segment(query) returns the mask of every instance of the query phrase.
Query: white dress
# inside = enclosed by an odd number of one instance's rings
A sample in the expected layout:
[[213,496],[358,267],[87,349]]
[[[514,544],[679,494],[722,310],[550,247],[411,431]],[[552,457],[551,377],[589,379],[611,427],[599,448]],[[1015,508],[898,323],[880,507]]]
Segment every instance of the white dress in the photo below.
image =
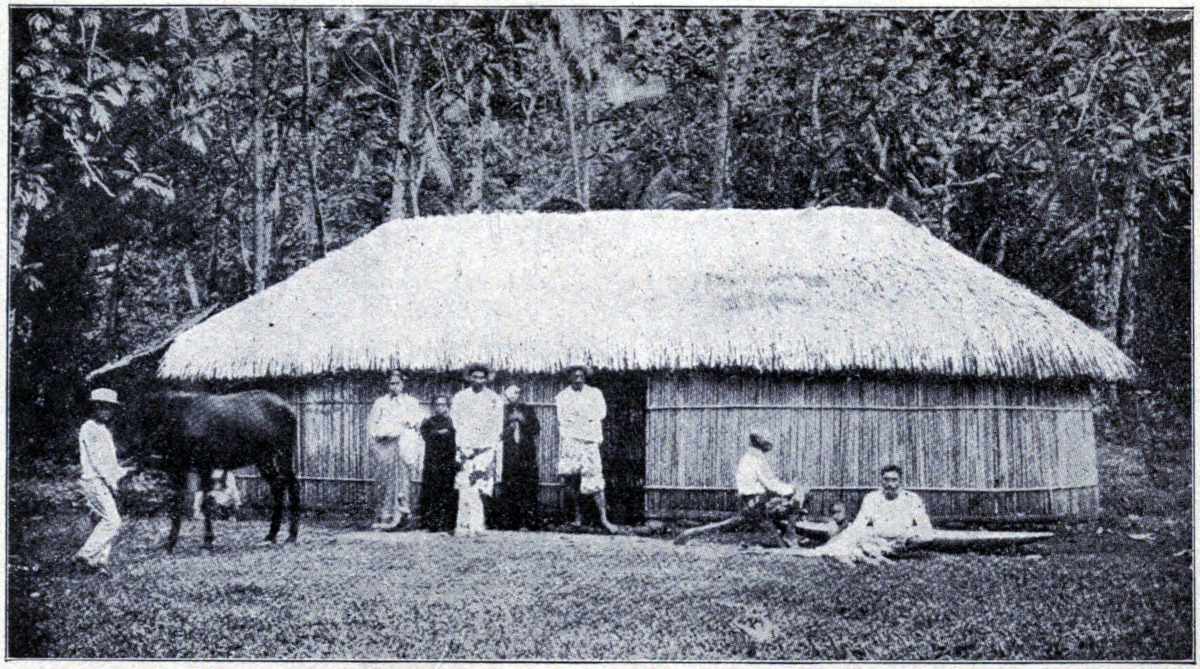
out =
[[376,489],[376,515],[380,522],[387,524],[398,522],[401,515],[411,514],[415,501],[412,495],[412,480],[419,480],[419,471],[423,457],[424,446],[418,429],[427,414],[416,398],[405,394],[394,396],[389,394],[377,399],[368,415],[367,426],[375,467]]

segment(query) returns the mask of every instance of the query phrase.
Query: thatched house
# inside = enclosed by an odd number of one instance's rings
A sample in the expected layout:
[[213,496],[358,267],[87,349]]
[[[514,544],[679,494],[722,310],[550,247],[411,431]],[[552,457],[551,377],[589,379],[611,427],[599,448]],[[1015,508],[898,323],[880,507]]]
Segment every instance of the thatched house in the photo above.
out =
[[580,214],[497,214],[391,221],[267,290],[210,318],[177,338],[160,363],[161,376],[194,380],[250,380],[285,391],[301,410],[303,427],[298,447],[308,506],[344,504],[363,497],[370,487],[363,421],[370,402],[384,390],[383,371],[395,366],[417,375],[410,388],[426,402],[435,389],[458,390],[457,371],[470,361],[485,361],[524,386],[543,423],[540,463],[545,503],[556,500],[556,439],[552,398],[564,383],[557,374],[570,362],[586,359],[600,371],[595,380],[611,404],[605,460],[611,496],[632,516],[709,515],[734,508],[733,474],[749,421],[768,421],[780,439],[773,457],[783,476],[812,485],[819,508],[843,498],[854,508],[888,462],[903,466],[909,486],[922,492],[934,517],[1092,516],[1097,511],[1097,466],[1089,385],[1131,378],[1135,365],[1105,338],[1059,308],[887,211],[833,208],[801,211],[611,211]]

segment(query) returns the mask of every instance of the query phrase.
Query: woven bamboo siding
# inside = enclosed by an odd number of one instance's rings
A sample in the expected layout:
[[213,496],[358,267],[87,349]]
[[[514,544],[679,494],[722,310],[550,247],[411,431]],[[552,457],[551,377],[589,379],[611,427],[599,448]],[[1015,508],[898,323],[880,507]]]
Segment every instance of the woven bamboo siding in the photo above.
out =
[[[365,431],[365,421],[373,400],[386,391],[386,383],[373,375],[338,375],[306,380],[275,388],[295,409],[298,420],[296,452],[297,473],[300,480],[302,506],[307,509],[361,509],[369,507],[371,499],[372,475],[368,438]],[[243,488],[251,503],[266,503],[269,499],[269,489],[251,469],[242,479]]]
[[1055,387],[984,381],[899,381],[680,374],[652,377],[648,392],[646,482],[648,515],[662,517],[677,515],[712,516],[737,508],[732,481],[751,424],[762,423],[778,437],[771,456],[781,477],[813,486],[813,507],[825,514],[834,501],[842,501],[855,511],[864,493],[878,485],[879,469],[891,462],[904,468],[906,485],[921,492],[933,517],[996,518],[1063,516],[1095,516],[1097,475],[1091,407],[1086,387]]
[[[299,426],[296,450],[303,506],[307,509],[364,509],[370,505],[373,476],[369,437],[366,431],[366,418],[375,399],[386,393],[386,378],[381,374],[362,373],[320,377],[273,388],[296,408]],[[498,393],[504,385],[515,382],[524,388],[526,401],[533,407],[542,427],[538,446],[542,501],[546,504],[556,504],[557,427],[552,399],[559,389],[557,380],[544,377],[505,379],[503,384],[493,384]],[[456,376],[414,374],[406,384],[406,392],[416,397],[428,407],[438,392],[453,394],[467,385]],[[239,473],[239,481],[248,503],[263,504],[269,501],[269,490],[252,467]],[[418,493],[420,476],[418,471],[413,494]]]

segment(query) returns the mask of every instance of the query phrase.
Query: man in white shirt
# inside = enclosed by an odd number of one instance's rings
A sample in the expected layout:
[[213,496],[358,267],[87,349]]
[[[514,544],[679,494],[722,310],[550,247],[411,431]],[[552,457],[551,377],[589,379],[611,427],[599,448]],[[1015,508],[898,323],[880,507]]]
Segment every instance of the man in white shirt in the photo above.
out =
[[564,500],[568,517],[573,516],[573,525],[581,525],[580,496],[591,496],[599,512],[601,526],[610,533],[616,533],[618,529],[607,520],[604,480],[599,446],[603,440],[602,422],[607,413],[606,403],[601,390],[585,384],[589,369],[582,365],[572,365],[565,370],[570,384],[555,397],[556,415],[559,431],[559,458],[557,470],[563,481]]
[[404,393],[405,376],[400,370],[393,370],[389,376],[389,393],[377,399],[373,405],[367,419],[367,428],[371,440],[376,469],[376,510],[377,520],[373,529],[388,530],[400,528],[407,522],[415,502],[411,494],[412,483],[423,459],[423,443],[418,432],[420,424],[427,415],[417,399]]
[[889,465],[881,470],[882,488],[866,494],[856,518],[845,532],[870,536],[890,542],[900,547],[915,539],[927,538],[932,535],[932,526],[923,502],[918,495],[901,487],[902,470],[897,465]]
[[118,463],[113,439],[109,428],[115,409],[119,404],[116,392],[110,389],[100,388],[93,391],[90,396],[93,408],[92,417],[82,425],[79,436],[81,470],[81,487],[90,511],[99,516],[99,521],[83,546],[75,556],[75,560],[91,570],[105,572],[112,546],[122,522],[114,498],[120,480],[132,470]]
[[470,385],[453,396],[449,414],[454,427],[457,453],[456,458],[461,468],[455,478],[455,488],[460,491],[455,530],[455,536],[472,536],[486,532],[485,513],[483,497],[493,496],[495,484],[501,474],[497,457],[501,450],[500,441],[504,423],[504,405],[499,395],[485,385],[492,381],[493,375],[487,365],[475,364],[465,369],[465,379]]
[[[684,531],[675,540],[676,545],[682,545],[696,536],[739,525],[769,527],[774,539],[783,547],[793,547],[796,541],[795,526],[801,515],[807,490],[800,486],[795,486],[779,480],[766,456],[773,449],[773,442],[764,428],[753,428],[749,434],[749,446],[738,464],[735,476],[735,483],[742,505],[738,514],[729,519]],[[785,524],[782,536],[776,524],[780,520]]]
[[894,464],[882,469],[883,487],[867,494],[853,523],[824,544],[815,548],[800,548],[793,551],[795,555],[807,557],[827,556],[848,564],[861,561],[882,565],[892,555],[903,549],[915,539],[931,536],[933,530],[922,501],[918,495],[901,488],[901,469]]

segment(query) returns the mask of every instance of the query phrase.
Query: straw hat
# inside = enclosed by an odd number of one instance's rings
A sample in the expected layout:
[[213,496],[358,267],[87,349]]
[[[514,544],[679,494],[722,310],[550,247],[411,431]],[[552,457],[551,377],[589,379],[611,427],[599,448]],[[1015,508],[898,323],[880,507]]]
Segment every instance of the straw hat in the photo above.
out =
[[97,388],[92,391],[89,398],[91,402],[111,404],[112,405],[120,405],[117,394],[114,390],[106,388]]

